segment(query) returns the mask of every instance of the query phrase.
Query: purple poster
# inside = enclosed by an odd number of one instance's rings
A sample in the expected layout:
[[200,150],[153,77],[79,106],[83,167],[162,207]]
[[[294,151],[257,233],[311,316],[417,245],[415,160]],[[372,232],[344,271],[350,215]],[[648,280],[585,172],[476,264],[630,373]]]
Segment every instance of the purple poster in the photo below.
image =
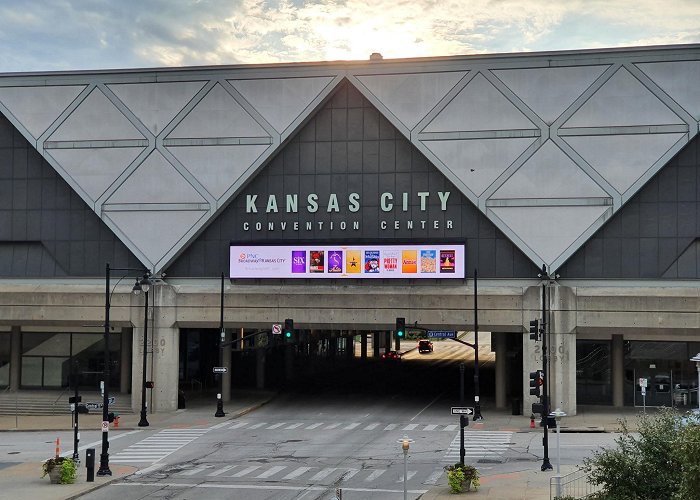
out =
[[303,250],[292,250],[292,273],[306,273],[306,252]]
[[328,273],[342,273],[343,255],[342,250],[330,250],[327,257],[328,263]]

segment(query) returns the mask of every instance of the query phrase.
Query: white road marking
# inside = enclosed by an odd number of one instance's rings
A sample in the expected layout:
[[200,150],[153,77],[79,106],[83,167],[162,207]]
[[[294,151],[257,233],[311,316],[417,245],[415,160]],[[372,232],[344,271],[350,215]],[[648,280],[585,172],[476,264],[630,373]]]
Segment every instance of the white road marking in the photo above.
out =
[[370,482],[376,479],[386,472],[386,469],[377,469],[379,470],[374,470],[365,480],[366,482]]
[[251,466],[244,469],[243,470],[229,476],[227,477],[242,477],[260,468],[260,466]]
[[441,469],[437,469],[423,482],[424,484],[435,485],[440,477],[441,477],[444,471]]
[[282,480],[289,480],[294,479],[302,475],[312,469],[312,467],[299,467],[293,471],[282,478]]
[[236,465],[229,465],[231,466],[226,466],[216,471],[207,474],[207,476],[214,477],[222,474],[236,467]]
[[[216,483],[185,484],[179,483],[164,483],[160,482],[156,484],[158,488],[166,487],[173,488],[202,488],[206,489],[255,490],[294,491],[318,491],[327,492],[328,486],[284,485],[265,484],[261,485],[226,484]],[[351,488],[343,487],[344,491],[363,493],[382,493],[403,494],[403,489],[352,488]],[[146,483],[128,482],[120,483],[112,483],[113,486],[119,486],[154,487],[154,483]],[[407,493],[418,495],[426,494],[428,490],[423,489],[419,490],[407,490]]]
[[332,467],[334,468],[325,468],[310,478],[310,481],[319,481],[325,478],[337,469],[338,468]]
[[277,473],[288,467],[285,466],[274,466],[262,473],[255,477],[258,479],[261,479],[268,478]]
[[312,424],[307,427],[306,426],[306,430],[312,430],[317,428],[318,427],[322,426],[325,423],[321,422],[320,423],[316,423]]

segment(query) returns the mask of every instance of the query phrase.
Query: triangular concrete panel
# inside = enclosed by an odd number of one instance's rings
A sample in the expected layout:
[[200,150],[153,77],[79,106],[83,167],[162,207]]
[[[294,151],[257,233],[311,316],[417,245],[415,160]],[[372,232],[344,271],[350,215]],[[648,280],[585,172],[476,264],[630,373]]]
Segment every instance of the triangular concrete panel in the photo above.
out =
[[106,204],[151,204],[203,203],[207,200],[166,160],[160,152],[154,151],[142,163],[121,185],[107,200]]
[[655,134],[578,136],[562,137],[566,142],[616,189],[622,195],[646,172],[686,134],[680,133],[671,133],[667,134]]
[[423,132],[481,131],[490,130],[530,130],[538,128],[512,103],[482,75],[478,74],[454,97],[422,131]]
[[0,102],[11,112],[34,139],[38,139],[58,117],[75,99],[87,85],[70,85],[65,86],[17,87],[0,87]]
[[94,203],[138,156],[145,148],[133,147],[123,148],[96,148],[74,149],[53,149],[48,152],[75,182],[90,198]]
[[83,141],[144,139],[144,137],[133,124],[129,121],[99,89],[95,88],[90,93],[52,134],[49,138],[50,141]]
[[394,115],[406,126],[408,130],[412,130],[418,123],[468,72],[460,71],[455,72],[396,74],[366,75],[357,76],[358,80]]
[[561,128],[586,127],[599,127],[620,126],[685,124],[685,122],[652,93],[623,66],[606,82],[563,124]]
[[174,129],[167,137],[171,139],[184,138],[221,138],[244,137],[269,137],[269,133],[219,84],[216,84],[207,94]]
[[281,135],[323,91],[333,80],[334,76],[325,76],[321,77],[285,78],[227,80]]
[[696,120],[700,120],[700,61],[680,61],[676,62],[665,62],[638,64],[639,68],[682,107]]
[[478,197],[510,166],[517,157],[521,154],[534,142],[534,138],[492,138],[486,139],[424,141],[421,142]]
[[604,72],[607,66],[574,66],[570,67],[494,70],[493,73],[545,122],[551,124]]
[[108,87],[139,119],[156,137],[197,93],[202,89],[206,82],[202,81],[184,81],[182,82],[110,84]]
[[208,212],[201,210],[143,210],[141,211],[115,211],[105,212],[104,216],[111,224],[129,243],[129,247],[137,248],[148,262],[143,263],[154,269],[163,266],[162,259],[172,251],[182,246],[184,237],[199,225]]
[[601,218],[610,207],[599,205],[591,206],[549,206],[545,207],[527,206],[495,207],[489,209],[511,230],[543,260],[537,264],[550,264],[554,262],[583,234],[598,222],[602,223]]
[[492,195],[490,199],[499,199],[590,198],[609,197],[610,195],[597,184],[550,140],[540,148]]
[[168,148],[171,153],[189,170],[217,201],[235,184],[241,181],[241,177],[270,145],[234,145],[232,146],[181,146]]

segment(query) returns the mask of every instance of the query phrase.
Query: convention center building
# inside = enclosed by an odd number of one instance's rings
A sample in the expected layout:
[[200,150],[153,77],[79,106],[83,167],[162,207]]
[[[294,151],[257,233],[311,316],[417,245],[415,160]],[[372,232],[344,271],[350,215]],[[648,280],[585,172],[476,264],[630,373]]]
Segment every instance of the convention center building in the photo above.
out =
[[[633,48],[456,56],[389,60],[376,53],[366,60],[300,63],[0,74],[0,390],[25,391],[66,389],[74,366],[82,372],[81,385],[95,389],[106,376],[110,390],[130,395],[133,410],[140,406],[142,381],[148,379],[151,411],[176,411],[181,391],[217,385],[212,368],[222,367],[224,400],[238,384],[261,387],[294,375],[305,355],[327,355],[370,358],[391,345],[397,317],[411,329],[489,332],[495,359],[492,384],[480,390],[503,409],[515,401],[530,414],[529,372],[541,369],[546,351],[552,404],[573,415],[579,405],[640,406],[656,406],[697,407],[700,341],[700,157],[697,150],[700,112],[700,44]],[[295,347],[278,356],[269,342],[293,321]],[[532,322],[547,338],[547,348],[529,337]],[[285,370],[273,372],[279,358]]]

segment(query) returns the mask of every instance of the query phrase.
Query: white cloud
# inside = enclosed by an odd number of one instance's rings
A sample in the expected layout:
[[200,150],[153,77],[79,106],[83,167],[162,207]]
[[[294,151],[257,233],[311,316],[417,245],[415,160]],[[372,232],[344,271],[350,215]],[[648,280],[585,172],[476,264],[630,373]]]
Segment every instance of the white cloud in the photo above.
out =
[[467,2],[454,0],[143,0],[59,0],[11,0],[0,5],[0,71],[19,71],[223,64],[347,59],[367,59],[372,52],[381,52],[385,58],[411,57],[532,50],[551,50],[673,43],[700,43],[700,3],[695,0],[677,0],[661,2],[657,0],[472,0]]

